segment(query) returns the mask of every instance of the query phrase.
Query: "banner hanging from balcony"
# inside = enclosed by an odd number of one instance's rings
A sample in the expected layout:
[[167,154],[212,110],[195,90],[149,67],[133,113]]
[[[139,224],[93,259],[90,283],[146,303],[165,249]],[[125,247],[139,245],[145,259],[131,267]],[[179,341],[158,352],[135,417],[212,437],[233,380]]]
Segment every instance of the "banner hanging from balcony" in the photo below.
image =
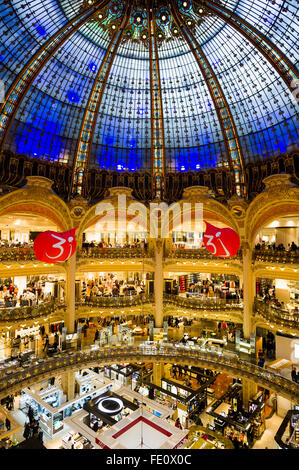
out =
[[239,236],[237,232],[230,228],[220,228],[216,227],[209,223],[205,221],[206,226],[206,230],[203,236],[203,241],[206,248],[209,252],[215,256],[225,258],[233,257],[237,252],[240,246],[240,240]]
[[60,233],[53,231],[49,230],[39,234],[35,239],[33,248],[35,253],[36,258],[40,261],[47,263],[58,263],[63,262],[69,259],[75,253],[77,246],[75,236],[75,232],[78,227],[76,227],[68,231]]

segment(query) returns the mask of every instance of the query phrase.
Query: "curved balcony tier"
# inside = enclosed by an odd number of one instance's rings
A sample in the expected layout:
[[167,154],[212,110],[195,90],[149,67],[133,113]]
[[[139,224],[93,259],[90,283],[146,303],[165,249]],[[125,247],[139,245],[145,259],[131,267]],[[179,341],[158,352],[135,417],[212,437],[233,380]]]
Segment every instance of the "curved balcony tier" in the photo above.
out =
[[165,343],[152,343],[151,347],[144,344],[129,346],[118,345],[118,346],[95,349],[88,349],[80,351],[68,351],[60,353],[50,359],[34,359],[28,367],[23,367],[10,373],[0,376],[0,398],[19,391],[23,388],[35,383],[65,372],[69,370],[75,370],[115,363],[153,362],[182,364],[183,365],[192,365],[224,372],[234,377],[254,381],[257,385],[271,390],[288,399],[295,405],[299,405],[299,385],[283,377],[277,373],[240,359],[238,354],[220,351],[213,351],[208,348],[176,346]]
[[[225,258],[212,255],[207,249],[203,248],[199,249],[179,249],[171,250],[167,253],[166,257],[167,257],[171,259],[192,259],[196,260],[201,259],[210,259],[214,260],[216,259],[220,260],[224,260],[228,261]],[[236,255],[228,259],[233,260],[238,260],[242,259],[242,252],[243,251],[239,250]]]
[[154,296],[142,294],[140,295],[126,296],[114,297],[96,296],[86,297],[84,302],[76,302],[77,307],[85,306],[89,307],[108,308],[120,308],[137,306],[145,304],[154,303]]
[[140,248],[108,248],[91,247],[84,249],[80,250],[79,255],[80,258],[109,259],[121,259],[142,258],[146,258],[150,257],[149,250]]
[[0,308],[0,324],[6,323],[8,324],[14,322],[25,321],[37,319],[48,316],[59,310],[65,310],[65,304],[53,301],[40,303],[35,306],[11,307],[4,308]]
[[[243,323],[243,303],[239,301],[214,298],[203,299],[188,297],[183,297],[172,294],[164,294],[163,305],[163,316],[192,316],[215,319],[227,320],[229,315],[231,320],[239,323]],[[154,314],[154,307],[155,301],[153,295],[142,294],[133,296],[113,297],[101,297],[93,296],[81,301],[76,301],[76,318],[91,317],[106,315],[149,315]],[[24,321],[28,322],[51,316],[57,321],[64,319],[66,305],[62,302],[50,301],[33,306],[0,308],[0,327],[4,327],[10,324],[17,324]],[[254,307],[254,317],[256,325],[263,323],[269,325],[271,322],[273,329],[281,329],[286,333],[299,334],[299,314],[291,314],[289,311],[266,304],[262,300],[255,298]],[[173,306],[177,307],[176,311]]]
[[169,294],[165,294],[163,299],[165,303],[171,303],[184,308],[191,308],[203,310],[215,310],[219,311],[232,310],[236,310],[240,311],[243,307],[243,303],[236,300],[216,298],[206,298],[188,297],[184,297],[177,295]]
[[260,299],[255,298],[254,303],[254,311],[262,317],[268,322],[270,322],[277,327],[279,326],[288,328],[294,333],[299,333],[299,314],[294,313],[294,314],[290,313],[289,311],[282,308],[275,307],[267,303]]
[[284,264],[299,264],[299,250],[293,251],[280,251],[269,249],[254,249],[252,257],[254,262],[260,262],[275,263]]
[[36,262],[36,257],[34,252],[33,247],[7,247],[1,246],[0,249],[0,262],[5,261],[24,261],[35,260]]

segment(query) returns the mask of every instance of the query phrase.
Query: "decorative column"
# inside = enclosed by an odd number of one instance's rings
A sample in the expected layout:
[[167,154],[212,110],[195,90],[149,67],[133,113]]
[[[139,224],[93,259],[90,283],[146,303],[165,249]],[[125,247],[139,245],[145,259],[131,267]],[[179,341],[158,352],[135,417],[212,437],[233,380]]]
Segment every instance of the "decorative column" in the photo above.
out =
[[78,229],[76,233],[77,248],[76,252],[66,263],[65,301],[67,308],[65,315],[65,326],[67,329],[67,333],[75,333],[75,313],[76,291],[76,270],[77,256],[79,259],[82,247],[83,231],[82,224],[87,211],[88,211],[88,203],[82,196],[78,195],[68,202],[68,205],[72,221],[71,220],[72,227],[77,227]]
[[243,310],[243,328],[244,338],[249,339],[252,332],[252,316],[254,300],[255,288],[254,284],[255,280],[253,273],[252,266],[252,259],[250,247],[248,242],[243,242],[242,247],[243,274],[243,301],[244,305]]
[[71,400],[75,398],[75,372],[73,371],[68,371],[61,375],[61,383],[64,394],[67,396],[67,401]]
[[154,289],[155,295],[155,327],[159,328],[163,328],[163,243],[161,239],[157,239],[155,242],[155,285]]
[[257,394],[258,388],[256,383],[248,380],[242,379],[242,390],[243,406],[245,410],[247,410],[249,401],[251,399]]
[[164,364],[162,363],[153,363],[153,383],[158,386],[161,387],[161,381],[163,377],[164,373]]
[[76,269],[76,253],[66,262],[66,307],[67,305],[65,316],[65,326],[67,329],[67,333],[71,334],[75,332],[75,291]]

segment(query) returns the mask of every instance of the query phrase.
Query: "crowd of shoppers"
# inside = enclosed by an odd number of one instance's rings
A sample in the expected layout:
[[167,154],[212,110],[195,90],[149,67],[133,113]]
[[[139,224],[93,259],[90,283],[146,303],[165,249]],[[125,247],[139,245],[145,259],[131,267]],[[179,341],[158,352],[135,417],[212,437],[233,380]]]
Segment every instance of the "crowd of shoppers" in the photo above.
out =
[[86,302],[90,301],[94,297],[110,297],[129,296],[142,294],[145,292],[144,288],[144,284],[142,281],[128,282],[123,280],[119,280],[112,274],[107,274],[107,276],[100,279],[94,281],[92,280],[82,283],[82,296]]
[[43,441],[43,433],[39,425],[39,420],[35,419],[33,410],[31,406],[29,404],[27,416],[29,421],[26,421],[24,427],[23,436],[26,440],[30,438],[38,438],[42,443]]
[[275,242],[270,244],[266,244],[265,240],[261,243],[257,243],[254,248],[257,250],[271,250],[277,252],[296,252],[299,247],[298,247],[294,241],[293,242],[288,244],[287,248],[285,247],[283,243],[276,244]]
[[0,307],[8,308],[11,307],[36,306],[41,302],[48,301],[52,299],[51,295],[49,293],[45,294],[41,286],[38,282],[28,282],[26,289],[19,293],[19,287],[9,280],[5,280],[4,282],[0,282]]
[[82,244],[82,248],[86,253],[90,253],[91,249],[97,248],[104,249],[118,248],[125,249],[134,249],[138,248],[145,249],[147,248],[147,241],[143,240],[136,239],[135,241],[129,241],[121,242],[121,243],[116,241],[110,242],[101,241],[99,242],[94,241],[88,242],[84,241]]
[[0,249],[3,248],[29,248],[33,247],[33,241],[25,242],[21,242],[17,240],[2,240],[4,239],[0,240]]

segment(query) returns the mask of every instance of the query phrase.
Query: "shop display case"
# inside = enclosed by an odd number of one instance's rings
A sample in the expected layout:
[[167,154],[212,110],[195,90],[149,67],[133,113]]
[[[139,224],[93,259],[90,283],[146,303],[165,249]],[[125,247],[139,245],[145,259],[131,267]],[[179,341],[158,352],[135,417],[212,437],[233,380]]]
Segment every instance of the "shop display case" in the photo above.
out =
[[90,369],[85,369],[79,372],[76,372],[75,377],[76,384],[75,385],[75,392],[79,394],[81,396],[96,389],[99,385],[104,384],[105,384],[105,380],[100,374],[96,373]]
[[120,386],[126,386],[131,384],[133,379],[133,374],[139,370],[137,366],[130,364],[114,364],[110,366],[105,366],[105,377],[106,377],[112,380],[117,381]]
[[83,409],[84,404],[90,400],[110,390],[112,384],[108,384],[103,387],[99,382],[99,387],[96,389],[72,400],[68,402],[65,402],[63,392],[56,386],[36,393],[28,389],[23,389],[20,401],[20,408],[27,416],[29,405],[33,409],[34,417],[39,420],[41,429],[45,432],[52,438],[56,434],[64,429],[64,419]]
[[232,440],[237,446],[246,447],[252,447],[255,441],[261,438],[265,429],[265,406],[263,402],[263,393],[259,392],[253,399],[249,401],[248,412],[242,408],[241,394],[242,386],[238,383],[234,383],[222,397],[217,400],[206,410],[207,414],[213,418],[211,428],[223,433],[226,437]]
[[94,448],[90,440],[85,437],[80,433],[76,432],[71,432],[66,435],[62,440],[62,445],[64,449],[92,449]]
[[110,391],[101,395],[100,398],[93,399],[84,404],[84,410],[88,412],[88,417],[83,421],[92,429],[98,431],[105,430],[130,415],[134,411],[138,409],[138,405],[127,399]]
[[274,438],[280,449],[299,449],[299,414],[298,407],[295,407],[295,409],[292,409],[287,412]]

